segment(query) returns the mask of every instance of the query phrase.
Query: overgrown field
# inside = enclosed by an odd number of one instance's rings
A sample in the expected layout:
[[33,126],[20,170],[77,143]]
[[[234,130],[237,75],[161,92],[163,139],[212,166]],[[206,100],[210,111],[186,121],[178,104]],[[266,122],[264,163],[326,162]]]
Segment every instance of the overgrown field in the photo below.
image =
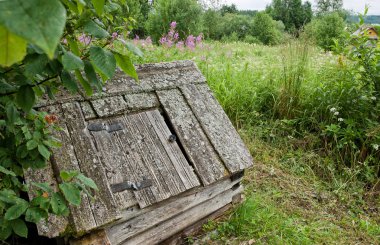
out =
[[379,99],[367,92],[358,81],[355,64],[344,57],[326,53],[304,42],[294,41],[284,45],[272,47],[242,43],[223,44],[218,42],[206,43],[192,51],[184,48],[168,48],[145,45],[145,57],[137,61],[143,63],[190,59],[195,61],[205,76],[214,93],[247,144],[256,162],[254,168],[248,171],[245,178],[246,190],[246,201],[219,222],[211,222],[205,226],[208,236],[201,238],[189,238],[190,242],[194,241],[199,243],[294,244],[378,244],[380,240],[379,190],[379,147],[380,127],[376,118],[379,114]]

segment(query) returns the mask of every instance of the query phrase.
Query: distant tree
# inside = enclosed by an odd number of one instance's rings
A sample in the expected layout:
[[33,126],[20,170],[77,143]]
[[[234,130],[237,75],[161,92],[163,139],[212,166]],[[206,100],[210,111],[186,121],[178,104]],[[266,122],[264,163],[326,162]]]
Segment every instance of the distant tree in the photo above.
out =
[[149,14],[148,19],[145,26],[150,36],[156,41],[165,33],[167,33],[170,27],[170,22],[177,21],[177,31],[182,39],[190,33],[195,35],[200,33],[202,28],[201,26],[202,8],[201,4],[196,0],[155,0],[152,9]]
[[223,35],[223,18],[220,12],[220,11],[213,9],[207,9],[204,13],[202,18],[203,20],[203,33],[205,36],[205,38],[214,39],[220,39]]
[[238,10],[236,5],[234,4],[230,4],[232,5],[223,5],[220,10],[222,15],[224,15],[228,13],[233,14],[239,13],[238,12]]
[[343,9],[343,0],[318,0],[316,1],[317,5],[317,12],[319,15],[337,11],[342,11]]
[[305,28],[305,34],[315,40],[318,46],[322,47],[325,50],[331,50],[332,46],[335,40],[340,40],[343,36],[345,25],[344,19],[340,15],[338,12],[333,12],[321,16],[312,20]]
[[254,16],[253,20],[252,31],[252,35],[258,39],[262,43],[267,45],[271,45],[278,44],[281,40],[282,33],[278,30],[278,23],[271,18],[271,16],[264,12],[259,12]]
[[266,12],[270,14],[273,19],[282,21],[285,25],[285,29],[289,32],[293,32],[299,29],[306,24],[311,21],[312,16],[312,12],[311,3],[307,1],[303,5],[301,0],[272,0],[272,3],[267,7]]

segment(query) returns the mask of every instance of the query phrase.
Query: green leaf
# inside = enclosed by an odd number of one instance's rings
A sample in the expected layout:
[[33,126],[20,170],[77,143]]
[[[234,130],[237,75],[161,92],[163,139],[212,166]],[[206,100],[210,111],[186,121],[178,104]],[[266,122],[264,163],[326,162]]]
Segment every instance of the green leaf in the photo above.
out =
[[84,89],[86,93],[86,95],[91,96],[93,94],[93,90],[92,90],[91,86],[88,81],[84,79],[80,71],[78,70],[76,70],[75,73],[77,78]]
[[49,159],[51,154],[49,150],[42,144],[39,144],[38,146],[38,150],[43,157],[47,160]]
[[80,56],[80,53],[79,48],[77,42],[70,38],[67,38],[67,40],[71,50],[75,55]]
[[48,183],[40,183],[32,182],[31,184],[36,187],[37,187],[42,190],[49,193],[53,191],[52,190]]
[[95,85],[98,90],[101,91],[102,85],[102,84],[99,80],[94,69],[92,65],[89,61],[85,61],[85,65],[84,69],[86,76],[88,80],[91,84]]
[[138,76],[134,66],[131,60],[128,56],[117,53],[115,53],[115,58],[118,66],[127,74],[137,81],[138,81]]
[[70,203],[76,206],[79,206],[81,202],[80,190],[72,183],[63,183],[58,185],[63,194],[66,200]]
[[66,205],[65,201],[63,197],[60,193],[54,193],[51,198],[50,204],[51,204],[52,209],[53,213],[57,214],[58,215],[63,214],[63,215],[68,212],[68,208]]
[[42,219],[46,219],[48,216],[47,212],[42,209],[38,207],[32,207],[28,208],[25,214],[25,220],[29,222],[37,223]]
[[20,106],[25,112],[29,112],[33,106],[36,100],[34,91],[32,87],[28,85],[25,85],[20,87],[16,95],[16,101],[19,107]]
[[12,227],[9,225],[5,225],[7,226],[0,227],[0,241],[5,241],[12,233]]
[[84,31],[93,36],[97,38],[105,38],[110,36],[108,32],[102,28],[96,23],[94,21],[90,20],[90,21],[86,23],[84,27]]
[[26,145],[27,146],[27,150],[29,151],[34,149],[38,146],[38,142],[32,139],[33,140],[29,140]]
[[96,12],[99,16],[102,15],[104,8],[105,0],[91,0],[92,3],[94,7]]
[[11,125],[13,125],[16,121],[19,116],[19,114],[15,106],[13,105],[15,104],[9,103],[6,108],[7,118],[7,122]]
[[24,59],[25,67],[25,72],[24,74],[29,77],[33,77],[37,74],[39,74],[43,72],[48,62],[49,61],[47,56],[45,54],[41,55],[36,53],[31,55],[26,56],[25,61]]
[[91,179],[87,177],[82,174],[79,174],[79,175],[75,177],[80,180],[84,185],[89,187],[93,189],[98,191],[98,188],[95,182]]
[[7,209],[6,214],[5,212],[4,218],[7,220],[13,220],[18,218],[23,214],[24,214],[26,210],[29,206],[29,203],[25,201],[23,201],[14,205]]
[[20,219],[16,219],[11,221],[11,225],[14,232],[16,234],[22,237],[26,238],[28,234],[28,230],[26,225],[24,221]]
[[0,191],[0,200],[6,203],[10,204],[14,204],[21,201],[23,199],[18,198],[13,190],[8,189],[4,189]]
[[4,26],[13,33],[23,38],[30,43],[35,44],[48,54],[49,58],[53,58],[55,50],[60,40],[65,26],[66,18],[66,10],[59,0],[8,0],[6,1],[0,1],[0,25]]
[[77,171],[61,171],[60,173],[60,177],[61,177],[63,181],[67,182],[73,180],[71,179],[75,177],[80,174],[79,173],[78,171]]
[[114,56],[111,52],[100,47],[91,47],[89,51],[91,63],[93,64],[97,71],[98,71],[107,77],[107,79],[111,78],[113,75],[115,71],[116,67],[116,61]]
[[76,81],[74,80],[69,72],[64,70],[62,72],[60,77],[63,84],[69,91],[73,93],[77,91],[78,90],[78,86]]
[[143,53],[138,47],[131,43],[130,42],[126,42],[125,45],[129,51],[130,51],[134,54],[140,57],[143,57]]
[[[10,32],[4,27],[0,25],[0,65],[6,66],[10,66],[15,63],[21,61],[25,57],[26,53],[27,42],[22,38]],[[1,11],[1,15],[3,14]]]
[[64,67],[65,70],[69,71],[73,70],[82,69],[84,68],[84,64],[82,60],[77,56],[74,54],[70,52],[66,52],[62,57],[62,63]]
[[7,175],[14,176],[15,178],[16,174],[12,171],[8,170],[2,166],[0,164],[0,172],[1,172]]

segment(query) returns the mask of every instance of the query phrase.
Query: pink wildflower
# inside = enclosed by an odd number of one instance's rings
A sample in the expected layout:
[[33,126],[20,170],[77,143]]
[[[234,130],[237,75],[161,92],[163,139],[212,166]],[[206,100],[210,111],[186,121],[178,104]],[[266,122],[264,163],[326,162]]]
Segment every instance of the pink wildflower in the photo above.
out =
[[91,42],[91,37],[84,34],[83,34],[79,36],[78,39],[81,43],[85,45],[89,45]]
[[176,21],[172,21],[174,22],[171,22],[170,27],[171,29],[175,29],[177,24]]

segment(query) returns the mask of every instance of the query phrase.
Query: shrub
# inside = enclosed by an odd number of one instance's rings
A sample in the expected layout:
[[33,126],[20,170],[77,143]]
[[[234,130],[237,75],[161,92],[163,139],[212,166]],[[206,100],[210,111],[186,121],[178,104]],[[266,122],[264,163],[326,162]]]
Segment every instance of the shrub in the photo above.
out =
[[337,13],[332,13],[321,16],[315,19],[305,27],[305,31],[306,35],[315,40],[317,45],[326,50],[330,50],[334,44],[334,40],[341,40],[344,32],[345,24],[344,19]]
[[213,10],[214,9],[210,9],[206,10],[202,17],[203,27],[203,32],[206,38],[217,40],[221,39],[223,35],[224,30],[222,24],[224,19],[223,18],[219,11]]
[[148,32],[154,41],[158,41],[162,34],[163,33],[167,33],[171,22],[176,21],[177,23],[177,30],[181,38],[183,38],[191,33],[196,35],[201,32],[201,20],[202,8],[197,0],[158,0],[154,2],[153,8],[148,17],[146,24],[146,28]]
[[277,23],[267,14],[263,12],[259,12],[261,13],[256,14],[253,19],[252,30],[252,35],[254,36],[264,44],[268,45],[272,45],[277,44],[281,41],[282,35],[282,34],[278,29],[278,23]]

